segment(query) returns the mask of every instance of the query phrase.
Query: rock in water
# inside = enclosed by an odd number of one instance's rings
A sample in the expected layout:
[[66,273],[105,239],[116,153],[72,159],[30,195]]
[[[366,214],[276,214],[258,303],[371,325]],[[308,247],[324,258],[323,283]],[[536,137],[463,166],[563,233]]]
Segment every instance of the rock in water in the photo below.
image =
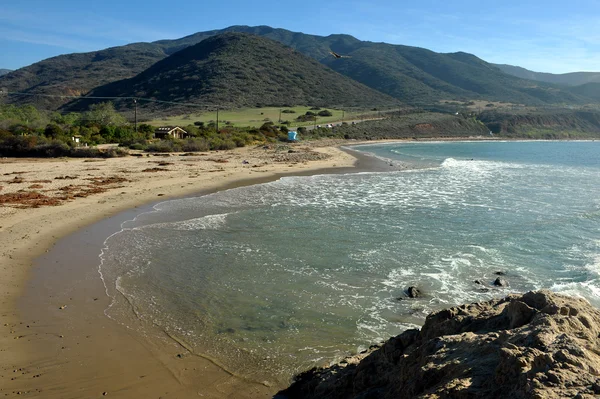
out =
[[509,285],[507,280],[506,280],[502,278],[498,277],[498,279],[497,277],[493,283],[494,286],[501,287],[506,287]]
[[417,298],[421,296],[421,293],[416,287],[412,286],[410,287],[409,287],[407,291],[409,299],[410,298]]
[[589,397],[600,392],[600,312],[584,300],[567,297],[547,291],[537,291],[476,304],[464,305],[429,314],[421,330],[411,329],[389,340],[385,344],[326,368],[315,368],[299,375],[291,386],[278,394],[278,398],[401,398],[552,398]]

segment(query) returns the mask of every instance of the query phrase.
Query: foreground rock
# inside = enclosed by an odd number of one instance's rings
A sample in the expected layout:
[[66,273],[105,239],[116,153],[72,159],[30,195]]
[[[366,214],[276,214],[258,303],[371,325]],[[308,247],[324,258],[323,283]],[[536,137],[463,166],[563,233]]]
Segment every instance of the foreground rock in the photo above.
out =
[[298,376],[290,387],[280,392],[278,397],[297,398],[560,398],[591,398],[600,393],[600,312],[583,300],[563,296],[546,291],[538,291],[477,304],[465,305],[430,314],[421,330],[411,329],[377,347],[327,368],[312,369]]

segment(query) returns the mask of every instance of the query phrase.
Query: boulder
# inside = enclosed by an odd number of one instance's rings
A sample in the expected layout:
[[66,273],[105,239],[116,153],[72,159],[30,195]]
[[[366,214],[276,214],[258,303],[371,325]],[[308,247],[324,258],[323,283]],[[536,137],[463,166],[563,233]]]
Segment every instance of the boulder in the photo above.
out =
[[367,351],[326,368],[315,368],[297,376],[294,383],[275,397],[282,398],[329,398],[333,399],[384,398],[546,398],[593,397],[600,392],[600,312],[584,300],[564,296],[547,291],[537,291],[478,303],[454,307],[430,314],[421,329],[410,329],[378,346],[372,347]]
[[500,277],[499,277],[494,280],[493,285],[499,287],[505,287],[509,286],[509,285],[508,281]]
[[409,298],[416,298],[421,297],[422,294],[421,293],[416,287],[412,286],[410,286],[407,291],[407,294]]

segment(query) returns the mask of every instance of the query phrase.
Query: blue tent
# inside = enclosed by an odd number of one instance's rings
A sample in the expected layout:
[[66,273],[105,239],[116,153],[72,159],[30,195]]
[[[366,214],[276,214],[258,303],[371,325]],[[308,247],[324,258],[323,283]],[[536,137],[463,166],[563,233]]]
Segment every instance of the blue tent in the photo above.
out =
[[297,132],[295,131],[288,131],[288,140],[291,141],[296,141],[297,139]]

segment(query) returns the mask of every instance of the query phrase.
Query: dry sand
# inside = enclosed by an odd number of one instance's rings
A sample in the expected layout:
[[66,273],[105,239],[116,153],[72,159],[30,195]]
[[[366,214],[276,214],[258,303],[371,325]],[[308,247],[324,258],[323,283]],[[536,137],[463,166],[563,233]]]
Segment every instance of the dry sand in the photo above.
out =
[[[109,303],[94,265],[98,254],[84,251],[87,244],[94,249],[99,237],[88,235],[87,226],[127,210],[132,215],[140,211],[133,208],[161,200],[215,190],[233,184],[242,184],[258,179],[269,180],[285,173],[310,173],[321,169],[351,167],[356,159],[337,148],[335,141],[311,146],[305,144],[273,145],[268,148],[254,147],[192,155],[150,156],[101,159],[0,159],[0,348],[0,397],[87,398],[107,396],[129,398],[180,398],[271,397],[278,387],[237,378],[204,358],[186,355],[185,350],[172,343],[156,344],[105,317],[103,311]],[[56,241],[70,234],[72,238],[67,244]],[[34,259],[41,257],[41,261],[33,269]],[[107,234],[115,227],[107,222]]]

